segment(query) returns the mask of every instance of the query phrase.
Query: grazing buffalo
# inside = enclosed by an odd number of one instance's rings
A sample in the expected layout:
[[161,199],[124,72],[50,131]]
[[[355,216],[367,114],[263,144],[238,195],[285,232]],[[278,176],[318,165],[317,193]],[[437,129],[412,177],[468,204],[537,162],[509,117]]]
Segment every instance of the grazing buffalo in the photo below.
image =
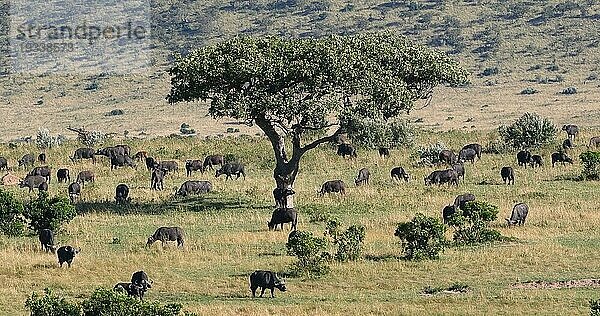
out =
[[438,184],[438,186],[442,184],[448,183],[448,185],[454,184],[454,185],[458,186],[458,174],[452,169],[443,170],[433,171],[429,176],[424,179],[426,185]]
[[54,235],[51,229],[41,229],[38,233],[38,238],[40,242],[43,251],[50,252],[54,253],[56,249],[55,250],[54,241]]
[[33,155],[31,154],[26,154],[22,156],[22,158],[18,160],[18,165],[19,167],[24,166],[22,167],[27,168],[27,166],[29,166],[33,167],[35,163],[35,160]]
[[345,184],[342,180],[330,180],[322,184],[321,189],[319,192],[320,196],[324,196],[325,193],[336,193],[338,192],[343,195],[345,194],[346,185]]
[[387,148],[381,147],[383,148],[379,148],[378,150],[380,157],[385,158],[389,157],[390,155],[390,153],[389,148]]
[[145,162],[147,169],[147,170],[151,170],[155,168],[158,164],[154,158],[152,157],[147,157],[145,158]]
[[284,207],[287,205],[286,200],[287,202],[287,197],[295,194],[295,192],[293,189],[289,188],[281,189],[283,188],[275,188],[273,191],[273,195],[275,200],[276,206],[277,207]]
[[244,181],[245,179],[245,167],[241,163],[233,162],[229,162],[225,164],[220,169],[216,171],[215,176],[217,178],[221,175],[226,175],[226,176],[225,180],[229,179],[233,180],[232,175],[236,175],[236,179],[239,179],[240,176],[243,176]]
[[69,169],[63,168],[57,170],[57,178],[59,183],[63,182],[68,183],[66,182],[70,182],[70,173]]
[[501,169],[501,176],[504,183],[510,185],[510,184],[514,185],[515,176],[514,175],[514,171],[512,167],[506,166]]
[[596,148],[600,147],[600,136],[595,136],[597,137],[592,137],[589,142],[589,147],[592,148]]
[[455,153],[450,150],[442,150],[439,154],[439,160],[441,163],[445,163],[449,165],[455,164],[457,162],[457,158],[455,154]]
[[552,167],[554,167],[556,162],[561,162],[564,167],[566,161],[566,163],[574,164],[572,158],[568,157],[566,153],[562,152],[556,152],[551,155],[552,163]]
[[145,151],[139,151],[134,155],[134,159],[138,160],[139,161],[145,161],[146,158],[148,158],[148,153]]
[[204,172],[204,168],[203,163],[201,160],[187,160],[185,166],[186,170],[186,174],[189,178],[192,174],[192,172],[197,171],[199,171]]
[[508,225],[516,225],[518,224],[520,226],[524,224],[527,216],[528,214],[529,207],[524,203],[519,203],[514,206],[512,212],[511,217],[506,219]]
[[460,209],[464,209],[465,206],[467,202],[471,202],[475,201],[475,197],[474,195],[470,193],[466,193],[466,194],[459,195],[455,198],[454,202],[454,206],[455,206]]
[[151,179],[151,189],[154,190],[163,190],[164,188],[164,179],[167,172],[165,169],[156,168],[152,170]]
[[127,202],[128,202],[129,191],[129,187],[125,184],[119,184],[116,188],[115,198],[116,204],[123,204]]
[[290,223],[291,225],[290,230],[297,230],[297,211],[293,208],[279,208],[274,210],[272,214],[271,220],[268,222],[268,226],[269,230],[276,230],[280,223],[282,231],[285,223]]
[[482,147],[480,144],[476,143],[472,143],[464,146],[461,151],[467,149],[473,149],[476,153],[478,159],[481,159]]
[[42,191],[47,190],[47,185],[46,180],[44,177],[36,175],[32,176],[27,175],[20,183],[19,186],[21,188],[27,187],[29,188],[29,192],[30,194],[33,190],[35,188]]
[[457,163],[452,165],[452,169],[457,173],[459,181],[462,177],[463,182],[464,181],[465,173],[465,168],[463,164],[464,163]]
[[43,164],[45,164],[47,160],[47,157],[45,153],[40,153],[37,158],[38,162],[39,162]]
[[400,179],[404,179],[406,183],[407,182],[408,182],[410,177],[403,167],[395,167],[390,171],[391,177],[392,179],[396,181],[400,181]]
[[477,154],[475,150],[471,148],[464,148],[466,149],[462,149],[459,153],[459,161],[462,162],[470,161],[472,164],[474,163],[476,158],[477,158]]
[[276,288],[283,292],[286,292],[286,287],[285,282],[281,280],[277,277],[276,273],[269,271],[257,270],[250,275],[250,288],[252,292],[252,296],[255,297],[256,291],[260,286],[261,292],[260,297],[262,297],[266,289],[270,289],[271,293],[271,297],[274,298],[274,289]]
[[51,179],[51,169],[47,166],[43,166],[41,167],[36,167],[31,171],[27,174],[30,176],[41,176],[45,178],[46,180],[46,182],[50,183]]
[[138,298],[143,301],[143,297],[146,291],[143,286],[139,286],[139,285],[127,282],[121,282],[116,284],[113,288],[113,290],[119,292],[123,293],[123,292],[127,294],[128,296]]
[[349,144],[343,143],[338,145],[337,154],[338,155],[344,157],[342,158],[346,158],[347,155],[351,158],[356,158],[357,154],[356,150],[353,145]]
[[569,139],[575,140],[574,139],[577,135],[579,133],[579,129],[577,125],[574,125],[570,124],[568,125],[563,125],[562,130],[566,132]]
[[123,148],[124,155],[130,156],[131,152],[131,150],[130,146],[123,144],[119,144],[121,145],[117,145],[113,147],[118,147]]
[[135,168],[135,165],[136,166],[132,158],[127,155],[118,155],[114,156],[110,157],[111,166],[111,170],[116,169],[119,167],[130,166],[128,167]]
[[75,183],[71,183],[68,187],[68,194],[72,204],[74,204],[78,199],[81,193],[81,187],[79,183],[77,182],[73,182]]
[[8,167],[8,162],[6,158],[4,157],[0,157],[0,170],[7,170],[7,172],[9,168]]
[[527,165],[531,163],[532,156],[530,152],[526,150],[523,150],[517,153],[517,157],[518,165],[527,168]]
[[168,172],[175,172],[179,170],[178,163],[175,161],[162,161],[157,164],[156,168],[158,168],[166,170]]
[[212,186],[211,182],[207,181],[185,181],[176,193],[176,195],[184,197],[190,195],[195,195],[204,194],[212,191]]
[[539,155],[532,155],[531,162],[531,167],[533,168],[538,167],[542,167],[543,165],[543,158]]
[[210,155],[206,157],[205,157],[204,161],[202,164],[202,169],[203,171],[208,169],[209,168],[214,171],[214,166],[219,165],[222,167],[225,163],[224,156],[220,155]]
[[161,227],[156,230],[154,234],[148,238],[146,246],[148,247],[152,245],[155,241],[161,241],[163,248],[168,241],[176,241],[178,247],[184,247],[184,232],[182,228],[178,227]]
[[97,150],[95,154],[98,155],[105,156],[109,158],[117,156],[125,156],[125,149],[122,147],[118,146],[114,146],[112,147],[107,147],[100,149]]
[[444,207],[442,211],[442,215],[443,223],[446,224],[447,224],[452,215],[453,215],[456,213],[457,207],[454,205],[448,205]]
[[75,248],[71,246],[62,246],[56,251],[58,258],[58,262],[60,267],[62,267],[63,263],[67,263],[68,267],[71,267],[73,261],[76,255],[81,252],[81,248]]
[[572,149],[575,147],[573,140],[569,139],[565,139],[562,144],[562,146],[563,150]]
[[[152,283],[153,283],[149,278],[147,274],[143,271],[138,271],[134,273],[133,272],[131,279],[131,284],[142,288],[143,292],[144,292],[148,291],[147,290],[152,287]],[[143,294],[142,292],[142,296],[139,298],[143,299]]]
[[82,171],[78,174],[76,182],[79,183],[81,183],[81,187],[85,185],[85,182],[95,182],[95,175],[92,171],[86,170],[87,171]]
[[91,159],[93,163],[96,163],[95,152],[96,151],[92,148],[80,148],[76,149],[72,157],[70,158],[72,162],[81,161],[79,160],[86,159]]
[[359,170],[357,178],[355,178],[355,185],[358,186],[364,184],[369,184],[370,172],[367,168],[363,168]]

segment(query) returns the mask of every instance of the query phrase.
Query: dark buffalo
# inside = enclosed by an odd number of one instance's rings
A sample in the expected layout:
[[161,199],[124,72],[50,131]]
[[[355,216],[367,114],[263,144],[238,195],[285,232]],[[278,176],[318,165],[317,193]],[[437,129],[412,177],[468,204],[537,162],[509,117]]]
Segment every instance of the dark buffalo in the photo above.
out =
[[91,159],[94,164],[96,161],[95,154],[95,150],[92,148],[78,148],[70,159],[74,162],[79,161],[83,159]]
[[43,166],[41,167],[36,167],[31,171],[27,174],[30,176],[41,176],[45,178],[46,180],[46,182],[50,183],[51,179],[51,169],[47,166]]
[[66,182],[70,182],[70,173],[69,169],[63,168],[57,170],[57,178],[59,183],[63,182],[68,183]]
[[111,170],[116,169],[119,167],[130,166],[128,167],[135,168],[135,165],[136,166],[132,158],[127,155],[115,155],[117,156],[112,156],[110,157],[111,165]]
[[477,158],[477,154],[475,150],[471,148],[465,148],[467,149],[462,149],[459,153],[459,161],[462,162],[470,161],[472,164],[474,163],[476,158]]
[[561,162],[564,167],[566,161],[566,163],[574,164],[572,158],[568,157],[566,153],[562,152],[556,152],[551,155],[552,163],[552,167],[554,167],[556,162]]
[[475,201],[475,197],[474,195],[470,193],[466,193],[466,194],[459,195],[455,198],[454,202],[454,206],[455,206],[460,209],[464,209],[465,206],[467,202],[471,202]]
[[574,125],[570,124],[568,125],[563,125],[562,130],[566,132],[568,136],[568,138],[574,140],[574,139],[577,135],[579,133],[579,129],[577,125]]
[[404,179],[407,183],[408,182],[410,177],[403,167],[395,167],[390,171],[391,177],[392,179],[396,181],[400,181],[400,179]]
[[146,157],[145,160],[145,164],[147,168],[147,170],[151,170],[155,168],[158,164],[154,158],[152,157]]
[[45,164],[47,160],[47,157],[45,153],[40,153],[37,158],[38,162]]
[[357,178],[355,178],[355,185],[358,186],[364,184],[369,184],[370,172],[367,168],[363,168],[359,170]]
[[572,149],[575,147],[574,143],[572,139],[565,139],[562,144],[562,146],[563,150]]
[[40,192],[43,191],[47,192],[49,187],[48,188],[48,183],[46,182],[42,182],[44,183],[41,183],[39,187],[38,188],[38,189]]
[[129,191],[129,187],[125,184],[119,184],[116,188],[115,200],[117,204],[124,204],[124,203],[128,202]]
[[68,194],[72,204],[74,204],[77,200],[79,197],[81,193],[81,187],[79,183],[75,182],[73,183],[71,183],[68,187]]
[[61,246],[56,252],[58,257],[58,261],[60,268],[65,262],[69,265],[67,266],[70,267],[75,257],[81,250],[81,248],[77,249],[71,246]]
[[178,247],[184,247],[184,232],[182,228],[178,227],[161,227],[156,230],[154,234],[148,238],[146,246],[150,246],[157,241],[161,241],[163,248],[168,241],[176,241]]
[[473,149],[476,153],[478,159],[481,159],[482,147],[481,145],[476,143],[472,143],[472,144],[465,145],[462,149],[462,150],[467,149]]
[[516,225],[518,224],[520,226],[524,224],[527,216],[528,214],[529,207],[524,203],[519,203],[514,206],[512,212],[510,219],[506,218],[507,223],[509,226],[512,225]]
[[326,193],[331,193],[338,192],[343,195],[345,194],[346,185],[345,184],[342,180],[331,180],[322,184],[321,190],[319,192],[320,196],[322,196]]
[[356,158],[357,154],[356,150],[353,145],[344,143],[338,145],[337,154],[337,155],[341,156],[345,158],[348,156],[351,158]]
[[455,153],[450,150],[442,150],[439,155],[439,160],[441,163],[445,163],[449,165],[455,164],[457,162],[457,158],[455,154]]
[[595,136],[597,137],[592,137],[589,142],[589,147],[592,148],[596,148],[600,147],[600,136]]
[[20,188],[28,187],[29,189],[29,193],[31,193],[32,192],[34,188],[44,191],[45,188],[47,191],[47,185],[46,180],[44,177],[35,175],[36,176],[31,176],[27,175],[19,184]]
[[380,157],[385,158],[389,157],[390,156],[390,152],[389,148],[379,148],[378,150]]
[[543,165],[543,158],[539,155],[532,155],[531,162],[531,167],[533,168],[538,167],[542,167]]
[[168,172],[175,172],[179,170],[178,165],[179,164],[175,161],[162,161],[161,163],[160,161],[156,167],[157,168],[158,168],[166,170]]
[[109,158],[117,156],[125,156],[125,149],[122,147],[118,146],[114,146],[112,147],[107,147],[97,150],[95,154],[105,156]]
[[116,284],[113,288],[114,291],[121,292],[121,293],[125,292],[128,296],[138,298],[143,301],[143,297],[146,291],[143,286],[139,286],[139,285],[127,282],[121,282]]
[[118,147],[123,148],[124,154],[125,155],[130,156],[131,154],[131,150],[130,146],[123,144],[119,144],[121,145],[117,145],[113,147]]
[[33,155],[31,154],[25,154],[22,158],[18,160],[18,165],[19,167],[24,166],[22,167],[27,168],[27,166],[29,166],[33,167],[35,163],[35,159]]
[[504,183],[510,185],[510,184],[514,185],[515,176],[514,175],[514,171],[512,167],[506,166],[501,169],[501,176]]
[[151,179],[151,189],[154,190],[163,190],[164,188],[164,179],[166,175],[167,171],[164,169],[156,168],[152,170]]
[[146,158],[148,158],[148,153],[145,151],[138,151],[134,156],[133,158],[140,161],[145,161]]
[[283,189],[279,188],[275,188],[273,191],[273,195],[275,200],[276,206],[276,207],[281,208],[279,207],[284,207],[287,205],[286,200],[287,202],[287,197],[295,194],[295,191],[291,188],[287,188]]
[[2,157],[0,157],[0,170],[7,170],[7,172],[9,168],[8,167],[8,162],[6,158]]
[[133,272],[131,279],[131,284],[141,288],[143,291],[142,295],[141,295],[140,299],[143,299],[143,293],[145,293],[148,289],[152,287],[152,282],[144,271],[138,271],[134,273]]
[[177,196],[183,196],[203,194],[212,191],[212,186],[211,182],[207,181],[185,181],[176,193]]
[[199,171],[204,172],[204,168],[203,163],[201,160],[187,160],[185,166],[186,170],[186,174],[189,178],[192,174],[192,172],[197,171]]
[[454,205],[448,205],[444,207],[442,211],[442,215],[443,223],[446,224],[447,224],[451,216],[455,214],[457,209],[458,208]]
[[255,297],[256,291],[260,286],[261,292],[260,297],[262,297],[266,289],[270,289],[271,293],[271,297],[274,298],[274,289],[276,288],[283,292],[286,292],[286,287],[285,282],[279,279],[276,274],[270,271],[257,270],[250,275],[250,288],[252,292],[252,296]]
[[225,163],[224,157],[221,155],[210,155],[206,157],[205,158],[202,164],[203,170],[207,170],[209,168],[214,171],[213,167],[217,165],[223,166]]
[[464,181],[465,173],[465,168],[463,164],[464,163],[457,163],[453,165],[452,164],[452,169],[456,172],[459,180],[462,178],[463,182]]
[[76,182],[81,184],[83,187],[85,184],[85,182],[95,182],[95,175],[92,171],[86,170],[87,171],[82,171],[78,174]]
[[38,233],[38,238],[40,242],[43,251],[50,252],[54,253],[56,249],[55,250],[54,241],[54,235],[51,229],[41,229]]
[[448,183],[448,185],[454,184],[454,185],[458,186],[458,174],[452,169],[443,170],[433,171],[429,176],[424,179],[426,185],[438,184],[438,186],[443,184]]
[[243,176],[244,181],[245,179],[245,169],[244,165],[241,164],[236,162],[231,162],[223,165],[220,169],[216,171],[215,176],[217,178],[221,175],[226,175],[226,180],[228,179],[232,179],[233,181],[232,175],[236,175],[238,180],[240,176]]
[[532,156],[530,152],[525,150],[523,150],[517,153],[517,157],[518,165],[527,168],[527,165],[531,163]]
[[280,223],[282,231],[285,223],[290,223],[291,225],[290,230],[297,230],[297,211],[293,208],[280,208],[273,211],[271,220],[268,222],[268,226],[269,230],[276,230]]

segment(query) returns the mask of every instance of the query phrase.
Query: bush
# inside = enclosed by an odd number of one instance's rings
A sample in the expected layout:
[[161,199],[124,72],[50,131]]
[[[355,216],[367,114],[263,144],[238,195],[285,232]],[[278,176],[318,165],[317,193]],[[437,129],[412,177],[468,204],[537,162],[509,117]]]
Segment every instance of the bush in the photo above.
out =
[[539,90],[537,90],[533,88],[529,87],[525,89],[520,92],[521,95],[531,95],[539,92],[537,91]]
[[489,67],[485,69],[484,69],[482,73],[480,75],[481,77],[485,76],[489,76],[496,75],[499,73],[499,68],[497,67]]
[[600,180],[600,152],[586,151],[588,152],[581,153],[579,157],[583,165],[583,170],[582,174],[584,179],[591,180]]
[[157,303],[152,303],[138,300],[123,293],[119,293],[112,290],[99,288],[95,290],[91,297],[83,301],[81,305],[84,315],[128,315],[151,316],[176,316],[180,315],[182,306],[179,304],[173,304],[161,305]]
[[448,220],[448,224],[456,229],[453,236],[454,242],[458,245],[464,245],[500,241],[504,239],[500,232],[488,228],[488,224],[496,219],[499,210],[497,206],[481,201],[467,202],[463,210],[458,209]]
[[50,289],[46,288],[42,297],[34,291],[30,297],[26,299],[25,306],[31,311],[30,315],[33,316],[81,316],[81,308],[76,304],[70,303],[63,298],[52,293]]
[[332,220],[327,223],[325,234],[333,238],[333,243],[338,247],[335,258],[338,261],[344,262],[357,260],[360,256],[365,236],[365,227],[361,225],[355,225],[351,226],[345,231],[340,231],[340,226],[339,222]]
[[49,130],[45,128],[39,128],[37,134],[35,142],[38,148],[42,149],[46,149],[58,146],[65,142],[67,140],[65,136],[59,134],[59,135],[55,136],[51,136]]
[[418,163],[420,165],[430,166],[440,163],[439,157],[440,151],[447,149],[445,145],[440,142],[426,146],[422,146],[412,155],[413,159],[421,159]]
[[23,215],[23,205],[20,201],[16,199],[12,193],[6,191],[0,190],[0,233],[10,236],[19,236],[23,234],[25,225]]
[[94,147],[102,144],[108,137],[108,136],[100,131],[91,131],[84,133],[80,133],[78,136],[78,140],[84,145],[90,147]]
[[60,226],[69,222],[76,216],[76,211],[74,207],[67,198],[60,196],[49,198],[47,192],[41,191],[36,199],[29,201],[25,206],[24,216],[28,219],[30,228],[35,231],[38,231],[42,229],[50,229],[54,231],[59,230]]
[[515,148],[536,148],[554,141],[555,140],[557,129],[548,118],[542,118],[536,114],[532,113],[526,113],[514,123],[509,126],[504,125],[499,127],[498,131],[504,142]]
[[125,114],[124,110],[120,109],[114,109],[104,115],[106,116],[118,116],[123,115]]
[[298,275],[319,276],[329,273],[329,268],[326,263],[328,255],[324,252],[327,244],[327,239],[315,237],[309,232],[297,231],[295,235],[285,244],[289,255],[296,256],[298,260],[294,266],[294,270]]
[[447,244],[444,236],[446,228],[437,218],[428,217],[418,212],[411,222],[399,223],[394,235],[400,238],[405,258],[411,260],[434,259],[438,259],[440,252],[442,252]]
[[189,135],[194,134],[197,132],[193,129],[189,127],[191,126],[183,122],[180,127],[180,133],[185,135]]
[[591,300],[589,301],[590,309],[590,316],[600,316],[600,300]]
[[574,87],[568,87],[564,89],[561,93],[561,94],[568,95],[576,94],[577,93],[577,89]]
[[512,152],[512,147],[500,138],[498,138],[488,142],[483,148],[483,152],[489,154],[506,154]]
[[359,118],[355,115],[342,118],[343,125],[346,129],[347,133],[353,144],[372,149],[384,147],[388,148],[409,147],[413,145],[415,132],[414,127],[407,122],[403,121],[395,121],[387,122],[378,120]]

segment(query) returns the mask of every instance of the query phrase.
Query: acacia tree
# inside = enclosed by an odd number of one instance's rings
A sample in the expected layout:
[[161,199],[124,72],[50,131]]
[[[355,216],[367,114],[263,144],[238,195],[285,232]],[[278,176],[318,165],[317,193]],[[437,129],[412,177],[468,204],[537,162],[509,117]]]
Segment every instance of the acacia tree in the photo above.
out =
[[[367,119],[384,124],[411,109],[416,100],[428,98],[438,84],[461,84],[466,82],[466,72],[445,54],[413,43],[405,37],[389,32],[340,36],[332,36],[316,39],[284,39],[276,37],[239,37],[211,46],[199,49],[186,56],[177,56],[171,70],[171,90],[167,98],[170,103],[201,100],[210,102],[209,113],[213,118],[229,117],[257,125],[269,139],[272,144],[276,163],[273,175],[278,189],[291,189],[297,176],[301,159],[306,152],[328,142],[333,141],[357,120]],[[290,195],[278,207],[293,207],[293,200]],[[291,142],[291,151],[286,146],[286,141]]]

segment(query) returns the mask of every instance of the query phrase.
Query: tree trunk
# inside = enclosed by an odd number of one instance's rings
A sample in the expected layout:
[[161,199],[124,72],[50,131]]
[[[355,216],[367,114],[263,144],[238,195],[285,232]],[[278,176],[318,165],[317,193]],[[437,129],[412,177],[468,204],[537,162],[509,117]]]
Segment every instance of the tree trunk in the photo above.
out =
[[299,163],[290,162],[285,163],[278,163],[274,171],[274,178],[276,183],[276,187],[274,193],[276,208],[294,208],[294,196],[293,185],[295,181],[298,171],[299,167]]

